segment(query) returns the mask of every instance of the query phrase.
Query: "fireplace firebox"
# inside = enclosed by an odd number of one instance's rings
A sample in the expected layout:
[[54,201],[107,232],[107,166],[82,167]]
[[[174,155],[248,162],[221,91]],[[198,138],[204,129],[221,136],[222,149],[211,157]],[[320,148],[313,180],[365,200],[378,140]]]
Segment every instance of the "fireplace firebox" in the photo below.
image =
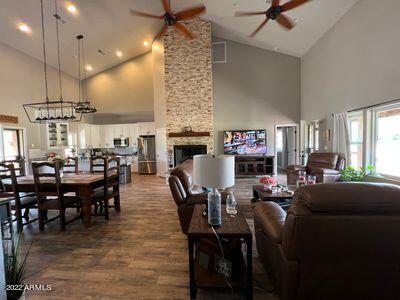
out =
[[174,166],[176,166],[188,159],[192,159],[194,155],[207,154],[207,146],[205,145],[175,145],[174,148]]

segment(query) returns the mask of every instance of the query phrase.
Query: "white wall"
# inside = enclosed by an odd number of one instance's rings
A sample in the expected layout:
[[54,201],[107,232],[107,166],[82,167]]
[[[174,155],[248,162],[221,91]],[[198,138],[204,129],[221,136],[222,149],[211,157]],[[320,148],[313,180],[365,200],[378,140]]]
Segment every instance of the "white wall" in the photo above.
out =
[[[103,117],[100,123],[112,123],[114,118],[118,118],[118,113],[124,116],[123,122],[133,123],[139,121],[153,121],[154,115],[153,78],[153,57],[151,52],[132,59],[93,76],[87,79],[88,89],[88,97],[97,108],[99,114],[93,116],[93,121],[97,123],[95,119],[103,114],[108,118]],[[148,119],[142,119],[145,114]],[[130,114],[132,119],[128,119]]]
[[[400,0],[359,0],[347,14],[321,39],[310,50],[301,60],[301,119],[306,120],[323,120],[322,127],[332,129],[332,121],[331,114],[400,98],[400,43],[399,32]],[[327,143],[330,148],[331,143]]]
[[[0,42],[0,114],[10,115],[19,117],[19,124],[16,126],[27,127],[28,148],[40,148],[41,144],[41,136],[40,127],[45,125],[30,124],[22,106],[27,103],[45,101],[45,94],[43,68],[43,64],[38,60],[20,52]],[[63,91],[65,100],[76,100],[78,96],[78,82],[73,78],[63,73]],[[49,95],[52,100],[59,99],[58,80],[58,74],[55,68],[48,68],[49,80]]]
[[227,64],[213,64],[214,117],[214,138],[216,153],[223,153],[223,131],[233,129],[267,129],[267,147],[269,155],[274,155],[274,145],[275,139],[274,135],[275,125],[281,125],[298,124],[300,119],[300,59],[298,58],[226,40],[227,44]]

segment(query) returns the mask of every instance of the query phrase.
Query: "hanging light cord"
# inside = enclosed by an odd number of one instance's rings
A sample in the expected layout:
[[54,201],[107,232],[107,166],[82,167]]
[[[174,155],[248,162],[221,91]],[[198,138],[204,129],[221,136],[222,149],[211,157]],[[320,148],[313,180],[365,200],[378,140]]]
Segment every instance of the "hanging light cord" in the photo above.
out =
[[58,69],[59,81],[60,97],[60,101],[63,101],[62,84],[62,80],[61,75],[62,77],[61,70],[61,63],[60,48],[59,29],[58,11],[57,0],[55,0],[55,11],[56,27],[57,43],[58,61]]
[[82,50],[83,66],[83,72],[85,84],[84,85],[85,91],[85,95],[84,95],[86,103],[87,101],[88,103],[88,99],[87,84],[86,69],[85,58],[84,43],[82,38]]
[[49,102],[48,92],[48,88],[47,69],[46,48],[45,39],[44,18],[43,1],[43,0],[41,0],[41,14],[42,32],[42,36],[43,52],[44,66],[45,88],[46,98],[46,102]]
[[79,97],[78,102],[80,103],[82,102],[81,91],[81,59],[81,43],[79,38],[78,41],[78,77],[79,83],[78,81],[79,91]]

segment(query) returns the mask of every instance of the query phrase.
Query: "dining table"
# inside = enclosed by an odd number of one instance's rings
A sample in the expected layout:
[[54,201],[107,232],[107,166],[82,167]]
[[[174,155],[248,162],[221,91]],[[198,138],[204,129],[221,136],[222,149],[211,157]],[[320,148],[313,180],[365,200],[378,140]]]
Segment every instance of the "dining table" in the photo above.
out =
[[[77,174],[71,173],[65,173],[61,179],[61,185],[62,193],[64,194],[74,192],[81,199],[82,205],[82,213],[85,226],[90,228],[91,224],[91,196],[94,191],[104,186],[105,183],[104,172],[94,173],[86,173],[82,172]],[[33,176],[23,176],[21,177],[17,177],[18,191],[27,193],[35,192],[35,185]],[[118,173],[109,175],[109,179],[117,181],[115,185],[113,185],[114,195],[115,193],[114,202],[115,210],[120,211],[119,181]],[[3,180],[3,184],[7,191],[12,191],[11,181]]]

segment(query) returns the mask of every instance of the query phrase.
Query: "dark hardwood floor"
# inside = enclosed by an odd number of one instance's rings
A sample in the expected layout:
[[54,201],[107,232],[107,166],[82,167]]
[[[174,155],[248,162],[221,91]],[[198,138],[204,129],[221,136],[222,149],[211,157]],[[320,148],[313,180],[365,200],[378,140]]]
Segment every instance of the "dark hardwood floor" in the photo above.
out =
[[[32,241],[31,251],[28,261],[27,284],[51,284],[51,291],[27,292],[27,299],[189,299],[187,244],[186,236],[181,233],[175,206],[165,179],[153,176],[142,176],[134,175],[132,184],[121,186],[121,213],[117,214],[112,210],[109,221],[105,221],[103,217],[93,217],[93,226],[87,230],[80,221],[68,225],[65,232],[60,232],[57,221],[50,223],[41,234],[36,223],[25,227],[23,236],[25,250]],[[273,294],[266,293],[272,288],[254,250],[253,253],[254,299],[279,299]],[[240,210],[244,211],[250,227],[253,228],[250,200],[251,196],[251,184],[256,183],[258,179],[238,179],[234,189]],[[199,289],[197,299],[244,299],[242,292],[225,289],[213,290]],[[74,211],[70,209],[69,216],[73,216]]]

